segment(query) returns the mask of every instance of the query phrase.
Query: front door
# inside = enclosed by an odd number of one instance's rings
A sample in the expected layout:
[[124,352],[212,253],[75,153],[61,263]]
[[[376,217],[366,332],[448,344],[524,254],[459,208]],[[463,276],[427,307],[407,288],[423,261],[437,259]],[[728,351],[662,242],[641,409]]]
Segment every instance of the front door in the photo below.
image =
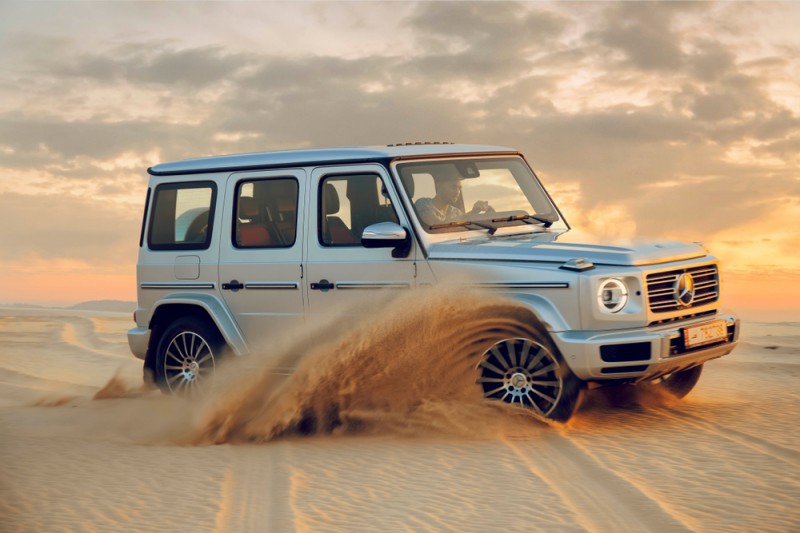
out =
[[251,348],[256,350],[273,344],[276,338],[302,328],[304,319],[304,303],[302,281],[302,265],[304,237],[302,232],[305,194],[305,171],[301,169],[238,173],[230,175],[226,188],[226,211],[224,216],[219,265],[219,272],[221,292]]
[[351,165],[349,166],[317,168],[312,171],[309,195],[310,203],[305,264],[305,288],[308,300],[308,315],[313,323],[329,322],[343,318],[349,322],[364,320],[363,304],[381,297],[388,291],[405,291],[413,288],[415,281],[415,259],[418,247],[414,243],[407,257],[393,257],[392,248],[369,249],[362,246],[360,240],[364,228],[377,222],[395,222],[406,228],[411,227],[403,213],[395,207],[401,205],[383,167],[379,165]]

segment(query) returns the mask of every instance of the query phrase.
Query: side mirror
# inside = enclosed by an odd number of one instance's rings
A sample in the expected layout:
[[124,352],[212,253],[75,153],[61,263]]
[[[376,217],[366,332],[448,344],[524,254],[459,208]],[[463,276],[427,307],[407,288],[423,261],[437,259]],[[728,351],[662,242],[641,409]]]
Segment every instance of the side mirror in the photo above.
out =
[[391,255],[396,258],[401,258],[408,257],[411,247],[411,238],[408,230],[397,224],[392,222],[381,222],[366,227],[363,231],[361,241],[362,245],[366,248],[394,248]]

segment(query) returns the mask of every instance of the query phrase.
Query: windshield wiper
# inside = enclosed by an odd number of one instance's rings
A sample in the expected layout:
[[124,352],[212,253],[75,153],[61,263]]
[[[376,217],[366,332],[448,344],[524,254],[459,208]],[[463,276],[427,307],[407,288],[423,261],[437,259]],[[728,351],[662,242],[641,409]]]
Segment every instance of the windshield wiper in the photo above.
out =
[[528,224],[534,224],[533,220],[541,223],[546,227],[550,227],[554,221],[548,218],[535,215],[526,214],[522,215],[518,215],[506,217],[496,218],[490,221],[494,223],[499,222],[503,222],[522,221]]
[[487,229],[489,235],[492,235],[499,229],[495,226],[487,223],[465,220],[467,221],[456,221],[448,223],[430,225],[428,230],[433,230],[445,228],[456,227],[469,226],[469,225]]

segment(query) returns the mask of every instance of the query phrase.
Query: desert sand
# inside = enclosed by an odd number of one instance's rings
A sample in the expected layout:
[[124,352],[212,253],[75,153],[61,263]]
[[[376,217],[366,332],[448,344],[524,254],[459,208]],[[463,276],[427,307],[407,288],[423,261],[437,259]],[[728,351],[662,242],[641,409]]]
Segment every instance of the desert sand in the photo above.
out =
[[[733,354],[707,364],[698,387],[682,402],[628,387],[589,393],[578,415],[566,425],[547,424],[514,410],[487,406],[471,393],[455,393],[463,377],[388,353],[394,351],[391,338],[370,340],[369,332],[345,336],[323,349],[335,360],[339,351],[377,359],[350,370],[363,377],[341,376],[350,359],[286,369],[285,361],[269,362],[275,378],[267,378],[260,358],[254,357],[222,379],[219,390],[202,400],[174,398],[141,388],[141,363],[129,353],[124,332],[132,325],[129,314],[37,309],[0,308],[0,531],[598,531],[799,531],[800,519],[800,323],[745,323],[740,346]],[[327,433],[318,415],[316,435],[298,436],[298,410],[327,410],[331,386],[358,399],[344,421]],[[381,373],[384,366],[400,377],[396,382]],[[431,380],[410,384],[421,374],[432,375]]]

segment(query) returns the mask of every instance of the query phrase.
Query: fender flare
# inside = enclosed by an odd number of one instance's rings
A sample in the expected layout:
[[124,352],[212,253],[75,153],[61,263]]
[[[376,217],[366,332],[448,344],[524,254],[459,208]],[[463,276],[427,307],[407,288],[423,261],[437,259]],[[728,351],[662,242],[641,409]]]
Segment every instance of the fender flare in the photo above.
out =
[[153,306],[149,327],[153,328],[153,318],[161,307],[172,305],[189,305],[202,308],[209,316],[216,326],[234,355],[239,356],[248,354],[250,350],[241,331],[224,303],[217,297],[211,294],[185,293],[173,293],[157,301]]
[[514,293],[507,294],[511,299],[520,303],[530,309],[539,320],[548,333],[563,331],[574,329],[567,322],[556,306],[548,299],[538,294],[524,293]]

